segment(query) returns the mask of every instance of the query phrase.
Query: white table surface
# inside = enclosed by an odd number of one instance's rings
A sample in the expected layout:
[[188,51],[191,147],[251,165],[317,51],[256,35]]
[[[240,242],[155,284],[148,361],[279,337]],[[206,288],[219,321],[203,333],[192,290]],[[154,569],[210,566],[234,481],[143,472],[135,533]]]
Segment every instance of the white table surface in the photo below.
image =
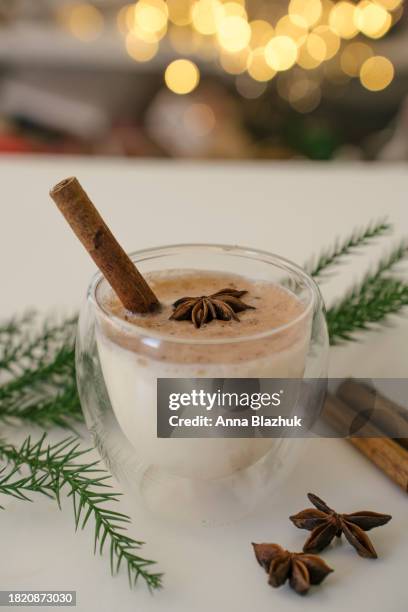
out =
[[[200,612],[215,610],[242,612],[248,610],[290,612],[301,608],[315,612],[405,612],[408,608],[406,581],[408,554],[407,497],[343,440],[316,440],[311,443],[298,467],[276,496],[249,518],[227,527],[213,529],[176,527],[132,511],[134,522],[131,534],[147,541],[142,553],[157,560],[165,575],[165,589],[151,597],[141,582],[135,592],[128,591],[126,572],[111,580],[107,558],[92,557],[92,527],[74,534],[71,502],[65,502],[60,513],[52,502],[38,497],[33,504],[5,500],[6,510],[0,513],[0,589],[76,589],[79,610],[85,612],[133,611]],[[197,164],[161,162],[128,162],[108,160],[0,158],[0,245],[1,287],[0,316],[4,318],[33,306],[45,312],[65,312],[77,309],[94,267],[47,196],[50,186],[72,173],[78,176],[127,250],[169,243],[203,241],[242,244],[277,252],[300,263],[340,236],[378,216],[388,215],[396,226],[396,235],[408,234],[407,166],[303,164]],[[287,587],[271,589],[252,555],[250,541],[276,541],[294,550],[301,548],[305,534],[289,524],[288,515],[309,505],[304,497],[309,489],[319,494],[335,507],[347,511],[365,508],[392,513],[392,523],[371,533],[380,557],[377,561],[363,560],[346,544],[325,551],[324,557],[336,570],[324,584],[302,600]],[[394,326],[364,336],[364,341],[331,350],[331,373],[335,376],[349,375],[394,377],[407,375],[408,317],[393,319]],[[322,289],[328,302],[361,274],[365,265],[381,252],[384,241],[348,266],[339,267],[336,276]],[[122,510],[130,509],[130,500],[123,497]]]

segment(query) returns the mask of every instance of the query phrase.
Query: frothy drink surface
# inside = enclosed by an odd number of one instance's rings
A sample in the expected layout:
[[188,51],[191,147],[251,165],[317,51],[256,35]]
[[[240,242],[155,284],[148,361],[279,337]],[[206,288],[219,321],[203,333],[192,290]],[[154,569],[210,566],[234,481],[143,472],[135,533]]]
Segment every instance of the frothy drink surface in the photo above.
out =
[[[162,308],[160,312],[148,315],[134,315],[126,310],[112,291],[104,299],[104,308],[116,316],[145,330],[171,338],[172,337],[194,341],[218,339],[227,341],[238,338],[243,339],[279,328],[297,319],[302,313],[305,307],[295,295],[279,285],[264,281],[256,281],[232,274],[186,270],[177,272],[169,271],[152,273],[146,277],[150,285],[160,300]],[[249,309],[238,314],[240,321],[214,320],[197,329],[190,320],[178,321],[170,319],[173,309],[172,304],[181,297],[210,295],[225,288],[244,290],[248,292],[241,298],[256,309]],[[285,344],[289,339],[287,334],[280,334],[282,343],[285,335]]]

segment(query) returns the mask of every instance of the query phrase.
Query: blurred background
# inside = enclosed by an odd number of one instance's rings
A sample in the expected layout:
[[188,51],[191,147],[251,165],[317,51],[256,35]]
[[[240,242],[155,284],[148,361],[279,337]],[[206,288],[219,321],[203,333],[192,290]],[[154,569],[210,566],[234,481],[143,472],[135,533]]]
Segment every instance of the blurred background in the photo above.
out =
[[363,0],[359,1],[307,0],[143,0],[127,4],[120,0],[93,0],[79,3],[65,0],[0,0],[0,153],[77,154],[99,156],[252,159],[369,160],[408,160],[408,13],[402,0]]

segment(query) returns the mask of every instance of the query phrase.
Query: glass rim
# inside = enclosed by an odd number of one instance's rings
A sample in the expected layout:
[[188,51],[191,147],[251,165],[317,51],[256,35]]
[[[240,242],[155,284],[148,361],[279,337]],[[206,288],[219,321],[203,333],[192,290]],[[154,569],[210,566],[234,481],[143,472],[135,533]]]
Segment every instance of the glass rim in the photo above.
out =
[[295,275],[302,279],[309,290],[310,299],[305,309],[296,317],[287,323],[255,334],[249,335],[224,338],[205,338],[201,339],[184,337],[178,338],[173,335],[158,332],[125,320],[111,312],[101,304],[97,297],[97,293],[100,285],[104,282],[111,286],[101,271],[95,273],[88,287],[87,298],[103,318],[109,321],[122,332],[140,337],[155,339],[175,344],[202,345],[232,344],[259,340],[270,337],[287,330],[299,323],[313,311],[317,303],[324,303],[319,288],[313,278],[299,266],[288,259],[274,253],[259,249],[249,247],[216,243],[180,243],[142,249],[128,253],[132,261],[136,264],[149,260],[160,258],[178,251],[204,250],[217,252],[221,254],[231,254],[236,256],[259,261],[278,267],[287,272]]

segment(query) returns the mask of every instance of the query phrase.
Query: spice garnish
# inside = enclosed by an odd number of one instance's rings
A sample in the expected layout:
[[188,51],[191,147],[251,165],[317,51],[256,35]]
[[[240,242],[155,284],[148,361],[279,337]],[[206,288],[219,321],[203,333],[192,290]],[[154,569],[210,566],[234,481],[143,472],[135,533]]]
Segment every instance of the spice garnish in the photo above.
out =
[[125,308],[134,313],[149,313],[159,309],[159,301],[145,279],[137,269],[134,263],[119,244],[77,179],[73,176],[60,182],[51,190],[50,195],[73,230],[120,299]]
[[223,320],[227,321],[233,319],[239,322],[239,318],[236,313],[256,308],[243,302],[240,298],[248,292],[246,290],[242,291],[229,288],[225,288],[209,296],[191,297],[182,297],[173,304],[174,311],[170,318],[178,321],[191,319],[196,328],[200,328],[202,325],[215,319]]
[[254,552],[258,562],[265,570],[269,575],[269,584],[273,587],[278,587],[284,584],[288,578],[290,587],[295,590],[298,594],[305,595],[309,590],[311,585],[316,585],[321,583],[332,570],[321,558],[315,555],[300,553],[293,553],[286,550],[277,544],[273,544],[263,543],[259,544],[253,543]]
[[314,494],[308,493],[308,498],[316,508],[306,509],[289,518],[298,528],[308,530],[312,532],[303,548],[304,552],[309,553],[319,552],[329,545],[335,536],[339,537],[343,534],[349,542],[357,551],[360,556],[368,558],[377,558],[377,554],[370,540],[365,532],[373,528],[384,525],[392,519],[390,515],[367,511],[360,511],[349,514],[338,514],[322,500]]

